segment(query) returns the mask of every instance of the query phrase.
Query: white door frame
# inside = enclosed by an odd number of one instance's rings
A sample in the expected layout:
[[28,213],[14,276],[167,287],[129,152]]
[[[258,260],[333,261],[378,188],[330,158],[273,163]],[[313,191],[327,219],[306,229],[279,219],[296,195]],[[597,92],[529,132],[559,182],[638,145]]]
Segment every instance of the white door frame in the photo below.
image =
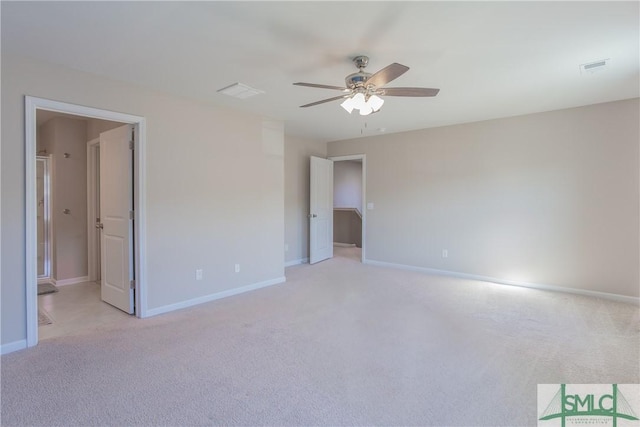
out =
[[96,208],[98,204],[97,186],[99,185],[98,164],[99,159],[97,155],[99,148],[99,137],[87,142],[87,202],[88,262],[88,275],[89,281],[100,281],[98,270],[100,259],[98,255],[100,242],[97,237],[100,233],[96,233],[95,223],[99,213]]
[[366,262],[366,214],[367,209],[366,198],[366,154],[357,154],[353,155],[338,156],[328,157],[328,159],[335,162],[339,161],[358,160],[362,160],[362,201],[363,211],[361,212],[362,216],[362,239],[361,262],[364,263]]
[[25,95],[25,181],[26,189],[25,212],[26,228],[25,232],[26,242],[26,305],[27,347],[36,346],[38,339],[37,308],[37,232],[36,203],[36,135],[37,129],[36,114],[38,109],[58,112],[99,119],[133,124],[136,128],[137,138],[134,153],[134,234],[135,244],[134,257],[136,281],[135,298],[135,311],[138,318],[145,318],[147,311],[146,276],[146,121],[144,117],[40,98]]

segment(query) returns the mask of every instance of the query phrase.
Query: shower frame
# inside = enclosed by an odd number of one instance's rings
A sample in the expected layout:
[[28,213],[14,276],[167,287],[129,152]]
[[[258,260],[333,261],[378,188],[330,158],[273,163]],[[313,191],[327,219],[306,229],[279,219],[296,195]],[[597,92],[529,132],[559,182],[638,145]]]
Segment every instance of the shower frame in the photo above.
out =
[[43,274],[38,274],[38,282],[44,282],[51,281],[52,277],[52,233],[53,235],[51,200],[52,191],[51,179],[52,175],[51,164],[51,155],[38,155],[36,158],[36,164],[43,164],[43,184],[42,195],[37,194],[37,209],[42,203],[43,207],[43,219],[42,224],[43,230],[42,234],[43,238]]

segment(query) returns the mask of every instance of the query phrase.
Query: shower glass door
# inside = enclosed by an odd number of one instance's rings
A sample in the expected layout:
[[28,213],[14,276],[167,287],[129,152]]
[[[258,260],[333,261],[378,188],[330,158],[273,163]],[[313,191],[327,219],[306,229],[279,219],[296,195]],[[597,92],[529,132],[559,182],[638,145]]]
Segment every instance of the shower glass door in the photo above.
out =
[[51,193],[50,189],[51,185],[50,172],[50,157],[46,156],[38,156],[36,160],[37,210],[37,269],[38,279],[46,279],[50,278],[51,259],[51,220],[50,197]]

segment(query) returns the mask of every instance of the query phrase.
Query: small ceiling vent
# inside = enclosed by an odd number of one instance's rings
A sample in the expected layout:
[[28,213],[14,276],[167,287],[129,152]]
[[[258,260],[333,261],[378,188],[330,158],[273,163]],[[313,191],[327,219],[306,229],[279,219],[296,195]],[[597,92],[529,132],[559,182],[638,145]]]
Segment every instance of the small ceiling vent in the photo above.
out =
[[252,88],[248,86],[241,83],[235,83],[216,91],[233,97],[241,99],[245,99],[259,94],[263,94],[264,92],[260,90]]
[[598,72],[603,71],[608,68],[611,59],[603,59],[598,61],[582,64],[580,66],[580,70],[581,74],[592,74]]

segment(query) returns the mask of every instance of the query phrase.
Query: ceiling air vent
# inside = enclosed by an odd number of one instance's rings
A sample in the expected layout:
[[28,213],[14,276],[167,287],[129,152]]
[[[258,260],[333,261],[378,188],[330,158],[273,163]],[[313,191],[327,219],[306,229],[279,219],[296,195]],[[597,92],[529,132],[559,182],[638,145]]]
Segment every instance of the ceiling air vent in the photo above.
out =
[[580,70],[581,74],[592,74],[596,72],[602,71],[608,68],[611,59],[603,59],[598,61],[582,64],[580,66]]
[[235,83],[216,91],[233,97],[241,99],[245,99],[256,95],[264,93],[263,91],[256,89],[250,87],[241,83]]

